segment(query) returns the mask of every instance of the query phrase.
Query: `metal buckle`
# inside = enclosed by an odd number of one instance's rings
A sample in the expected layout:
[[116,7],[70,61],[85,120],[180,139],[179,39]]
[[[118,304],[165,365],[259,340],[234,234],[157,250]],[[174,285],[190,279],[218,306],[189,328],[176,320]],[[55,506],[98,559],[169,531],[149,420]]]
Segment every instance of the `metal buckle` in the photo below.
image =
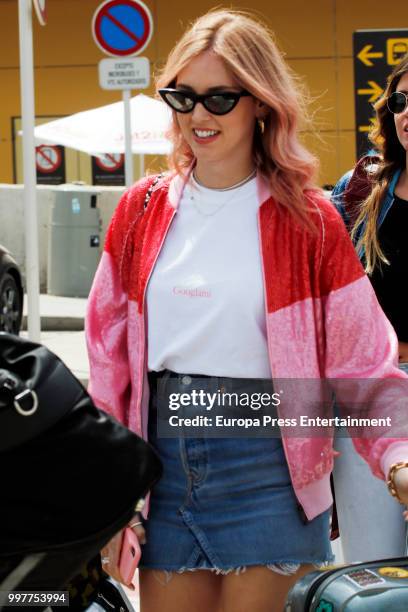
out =
[[[38,407],[38,397],[34,390],[29,389],[25,389],[24,391],[15,396],[14,401],[14,406],[16,410],[20,415],[25,416],[30,416],[36,412]],[[27,395],[31,395],[33,404],[29,410],[25,410],[20,404],[20,400],[26,397]]]
[[2,388],[7,389],[5,390],[9,391],[13,390],[16,386],[16,382],[12,378],[6,377],[8,378],[5,378],[2,384]]

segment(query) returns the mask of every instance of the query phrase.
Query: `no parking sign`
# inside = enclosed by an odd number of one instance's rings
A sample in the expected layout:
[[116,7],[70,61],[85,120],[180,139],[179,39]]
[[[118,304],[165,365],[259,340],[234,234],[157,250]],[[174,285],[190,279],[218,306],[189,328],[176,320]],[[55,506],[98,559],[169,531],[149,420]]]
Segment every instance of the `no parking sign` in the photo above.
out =
[[[128,57],[138,55],[144,50],[149,43],[153,32],[153,20],[149,8],[140,0],[106,0],[98,8],[93,16],[92,31],[95,42],[104,53],[117,57]],[[101,86],[108,89],[121,89],[124,106],[125,156],[125,180],[127,187],[133,183],[133,168],[131,134],[130,91],[132,87],[143,88],[148,86],[151,71],[141,70],[140,66],[132,65],[126,68],[122,66],[108,66],[106,75],[106,61],[102,60],[99,67]],[[93,170],[98,166],[93,161]],[[148,61],[145,57],[145,64],[149,67]],[[115,175],[119,170],[114,170]]]
[[96,11],[93,17],[92,30],[95,42],[104,53],[114,56],[131,56],[140,54],[149,43],[153,32],[153,22],[151,13],[145,4],[139,0],[106,0]]

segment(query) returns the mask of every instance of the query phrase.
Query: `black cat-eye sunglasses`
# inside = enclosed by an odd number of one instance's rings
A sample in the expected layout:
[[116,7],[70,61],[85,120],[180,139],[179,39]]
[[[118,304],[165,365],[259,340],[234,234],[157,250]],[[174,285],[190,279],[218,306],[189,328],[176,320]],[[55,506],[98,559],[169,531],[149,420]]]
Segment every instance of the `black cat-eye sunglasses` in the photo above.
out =
[[215,93],[201,94],[197,94],[192,91],[181,90],[172,88],[158,89],[158,92],[164,101],[175,111],[181,113],[187,113],[192,112],[198,102],[201,102],[206,110],[215,115],[224,115],[232,111],[238,103],[241,97],[252,95],[244,90],[240,92],[223,91],[219,91]]

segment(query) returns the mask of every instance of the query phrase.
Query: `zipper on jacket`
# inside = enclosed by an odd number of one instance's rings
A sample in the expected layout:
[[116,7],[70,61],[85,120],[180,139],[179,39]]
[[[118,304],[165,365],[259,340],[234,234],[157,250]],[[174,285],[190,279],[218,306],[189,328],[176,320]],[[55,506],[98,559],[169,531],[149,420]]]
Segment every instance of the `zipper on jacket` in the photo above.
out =
[[[268,351],[270,369],[271,369],[272,382],[274,382],[274,375],[272,367],[271,350],[271,345],[268,326],[268,314],[267,301],[266,284],[265,271],[263,257],[261,224],[260,219],[260,206],[257,215],[257,219],[259,239],[260,256],[262,272],[264,295],[264,306],[266,321],[266,328]],[[309,521],[302,505],[299,499],[295,488],[293,484],[293,476],[288,458],[288,453],[285,440],[280,429],[281,436],[281,440],[287,464],[291,479],[292,486],[298,503],[297,504],[300,516],[303,523],[307,524]],[[278,405],[276,408],[279,419],[281,417],[279,407]]]

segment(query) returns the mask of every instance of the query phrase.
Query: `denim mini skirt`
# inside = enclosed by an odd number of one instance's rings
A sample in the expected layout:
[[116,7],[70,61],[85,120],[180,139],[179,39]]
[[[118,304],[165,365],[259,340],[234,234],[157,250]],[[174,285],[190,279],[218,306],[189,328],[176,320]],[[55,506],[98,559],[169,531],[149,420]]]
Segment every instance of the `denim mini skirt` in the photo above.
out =
[[[145,525],[147,542],[142,547],[141,568],[182,572],[188,570],[205,569],[223,573],[243,570],[248,566],[263,565],[284,574],[294,573],[301,564],[323,565],[333,560],[330,542],[330,509],[308,522],[304,521],[292,486],[281,438],[220,438],[206,437],[204,429],[202,437],[186,437],[180,431],[176,437],[159,437],[157,433],[158,394],[166,395],[166,381],[172,380],[172,392],[175,382],[181,393],[194,387],[195,376],[165,372],[149,374],[151,393],[149,412],[149,441],[156,449],[164,465],[163,476],[151,492],[149,517]],[[224,387],[231,379],[199,376],[201,390],[205,384],[207,390],[216,391]]]

